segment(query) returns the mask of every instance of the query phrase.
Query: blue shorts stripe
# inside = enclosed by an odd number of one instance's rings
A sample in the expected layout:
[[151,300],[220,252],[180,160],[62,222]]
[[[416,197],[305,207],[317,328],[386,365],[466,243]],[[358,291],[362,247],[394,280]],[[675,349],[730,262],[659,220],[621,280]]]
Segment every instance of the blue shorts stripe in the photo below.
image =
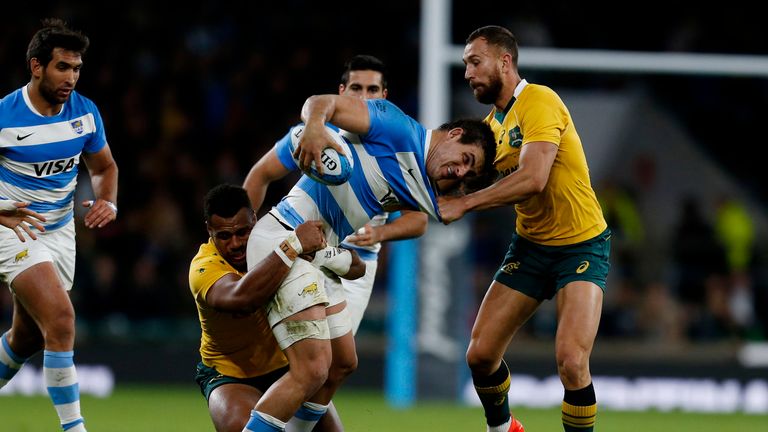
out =
[[73,384],[73,385],[61,387],[47,387],[47,390],[54,405],[58,405],[67,404],[75,402],[79,400],[79,384]]
[[44,353],[44,359],[43,363],[44,367],[49,368],[66,368],[70,367],[74,365],[73,356],[74,358],[74,351],[60,352],[46,351]]

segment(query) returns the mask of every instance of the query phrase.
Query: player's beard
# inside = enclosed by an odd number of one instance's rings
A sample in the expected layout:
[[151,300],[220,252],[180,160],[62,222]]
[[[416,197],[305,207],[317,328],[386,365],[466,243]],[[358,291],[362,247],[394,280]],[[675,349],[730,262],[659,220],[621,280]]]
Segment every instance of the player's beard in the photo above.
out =
[[54,106],[62,104],[66,102],[71,94],[71,91],[66,97],[61,97],[57,95],[57,89],[53,86],[51,81],[47,77],[47,75],[43,75],[39,84],[39,90],[42,97],[50,104]]
[[481,85],[473,88],[474,95],[477,101],[483,104],[495,104],[501,92],[502,86],[502,81],[499,74],[495,74],[490,76],[487,84]]

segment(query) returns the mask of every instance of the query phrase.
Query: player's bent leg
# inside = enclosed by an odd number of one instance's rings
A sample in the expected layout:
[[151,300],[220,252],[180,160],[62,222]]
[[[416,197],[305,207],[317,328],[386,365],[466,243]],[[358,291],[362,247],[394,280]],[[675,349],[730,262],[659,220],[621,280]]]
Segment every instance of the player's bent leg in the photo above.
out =
[[586,281],[578,281],[570,283],[558,292],[557,298],[558,320],[555,349],[559,375],[566,389],[575,389],[584,387],[592,381],[589,369],[589,359],[597,333],[602,309],[603,291],[594,283]]
[[77,432],[85,431],[84,421],[80,413],[80,401],[79,386],[74,361],[75,316],[73,307],[68,294],[60,280],[57,271],[51,262],[47,261],[33,265],[17,275],[10,284],[19,302],[37,324],[44,339],[43,373],[47,389],[59,417],[62,428],[66,431]]
[[[349,329],[344,335],[331,339],[332,355],[332,361],[327,380],[323,385],[308,401],[322,405],[327,406],[330,402],[333,396],[346,378],[356,370],[358,362],[355,345],[354,338]],[[328,317],[329,321],[333,321],[335,314]]]
[[324,305],[316,305],[277,324],[273,330],[289,361],[290,367],[289,371],[274,384],[269,389],[256,406],[257,411],[270,414],[284,422],[291,418],[302,403],[307,400],[320,388],[327,378],[331,360],[331,349]]
[[37,325],[44,338],[44,346],[47,351],[71,351],[74,345],[75,331],[75,312],[68,294],[61,282],[55,268],[51,262],[46,261],[36,264],[20,273],[11,283],[11,287],[18,301]]
[[214,389],[209,396],[208,401],[208,408],[212,421],[217,432],[238,432],[242,431],[249,419],[252,410],[262,396],[262,392],[256,388],[250,385],[234,383],[228,383],[220,386]]
[[495,280],[488,290],[480,306],[471,334],[471,339],[467,353],[467,363],[474,374],[489,375],[498,369],[504,354],[513,337],[522,325],[532,316],[539,304],[537,300],[510,288]]
[[510,288],[495,280],[491,285],[482,302],[472,330],[471,339],[466,358],[472,373],[473,383],[483,407],[489,432],[507,432],[512,424],[508,404],[508,394],[510,386],[510,375],[506,364],[503,360],[503,356],[513,337],[519,329],[534,313],[540,302],[535,299]]
[[568,432],[591,432],[594,427],[597,410],[596,398],[589,368],[589,360],[597,332],[602,309],[603,291],[594,283],[586,281],[576,281],[566,285],[557,295],[558,317],[558,328],[556,338],[556,356],[559,374],[565,390],[562,406],[562,418],[564,430]]
[[326,288],[328,292],[330,302],[335,304],[326,308],[327,319],[331,339],[332,355],[332,361],[327,379],[323,385],[308,401],[304,402],[291,419],[286,426],[286,432],[310,432],[326,412],[331,399],[342,383],[357,367],[357,358],[354,339],[351,329],[351,323],[342,294],[342,289],[340,283],[326,279]]

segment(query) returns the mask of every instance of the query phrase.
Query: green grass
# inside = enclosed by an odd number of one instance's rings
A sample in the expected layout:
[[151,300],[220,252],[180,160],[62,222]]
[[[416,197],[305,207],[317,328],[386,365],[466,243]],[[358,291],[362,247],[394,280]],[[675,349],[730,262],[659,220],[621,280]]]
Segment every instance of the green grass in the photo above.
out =
[[[102,399],[86,396],[81,401],[89,430],[97,432],[208,432],[213,431],[203,399],[195,387],[151,387],[121,386],[108,398]],[[451,432],[481,432],[485,430],[481,409],[461,406],[446,402],[423,402],[411,409],[399,410],[388,407],[379,393],[343,391],[334,399],[345,425],[349,432],[422,431]],[[764,432],[768,431],[768,415],[759,416],[735,414],[728,415],[646,412],[601,411],[598,416],[598,431],[657,432]],[[0,430],[11,432],[47,432],[56,430],[57,419],[48,399],[43,397],[2,396],[0,400]],[[558,409],[520,409],[514,411],[523,422],[528,432],[549,431],[562,431]]]

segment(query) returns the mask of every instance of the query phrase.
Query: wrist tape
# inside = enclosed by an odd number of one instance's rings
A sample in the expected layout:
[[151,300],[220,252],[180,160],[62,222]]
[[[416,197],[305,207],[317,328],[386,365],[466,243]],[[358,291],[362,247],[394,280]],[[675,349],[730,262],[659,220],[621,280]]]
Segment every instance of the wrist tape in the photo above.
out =
[[295,233],[296,232],[291,232],[286,239],[281,242],[274,250],[274,251],[283,261],[286,265],[290,267],[303,250],[301,243]]
[[349,271],[352,263],[352,256],[350,251],[342,248],[330,247],[315,252],[315,257],[312,262],[317,267],[323,267],[331,271],[337,275],[342,276],[346,275]]

